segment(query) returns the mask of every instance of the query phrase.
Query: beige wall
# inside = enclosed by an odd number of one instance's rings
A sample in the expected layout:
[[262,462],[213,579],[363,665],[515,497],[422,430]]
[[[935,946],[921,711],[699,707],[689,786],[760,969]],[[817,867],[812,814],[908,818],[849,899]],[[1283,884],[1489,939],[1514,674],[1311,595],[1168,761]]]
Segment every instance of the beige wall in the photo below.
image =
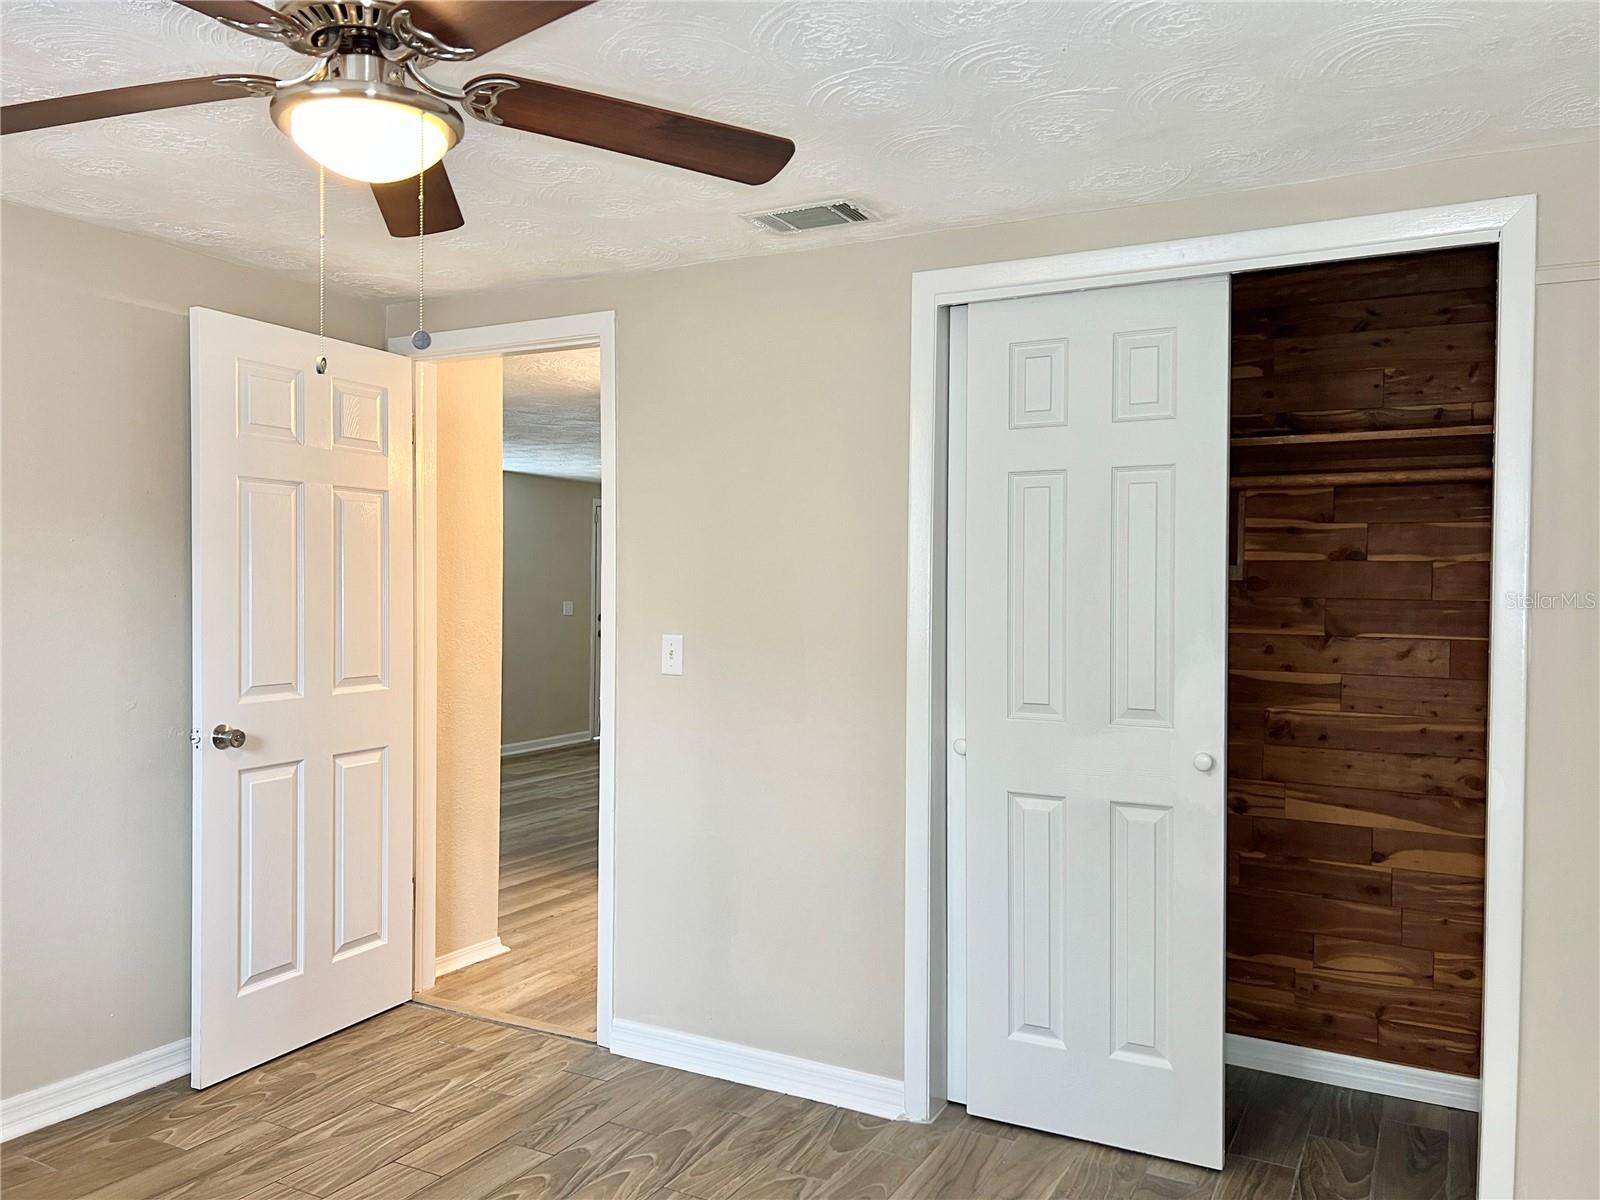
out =
[[[1596,1094],[1600,1069],[1600,924],[1597,919],[1600,830],[1597,735],[1600,726],[1600,615],[1595,610],[1557,607],[1532,611],[1527,794],[1524,986],[1519,1192],[1523,1196],[1600,1197],[1600,1118]],[[1600,463],[1600,286],[1591,281],[1543,284],[1538,290],[1534,509],[1531,555],[1532,586],[1536,592],[1600,594]]]
[[436,953],[440,956],[495,938],[498,919],[502,491],[502,364],[498,358],[439,364],[438,371],[437,775]]
[[[909,283],[913,270],[1223,232],[1525,192],[1541,194],[1540,263],[1595,263],[1600,165],[1593,142],[1278,188],[436,301],[429,311],[440,329],[613,308],[618,320],[619,533],[616,1007],[619,1016],[892,1076],[901,1072],[905,568]],[[1595,948],[1600,938],[1594,877],[1597,722],[1595,612],[1544,613],[1534,620],[1529,838],[1520,1186],[1526,1196],[1596,1195]],[[1542,287],[1534,577],[1541,587],[1580,586],[1596,573],[1594,281]],[[659,675],[660,633],[685,634],[685,675]],[[405,332],[407,310],[393,309],[390,331]]]
[[[188,307],[206,306],[298,328],[316,328],[315,281],[242,267],[156,241],[8,205],[0,209],[0,355],[3,539],[0,701],[3,748],[0,1041],[0,1091],[8,1097],[185,1037],[189,1034],[190,722],[190,624]],[[381,308],[331,296],[329,332],[368,345],[382,344]]]
[[[600,496],[599,484],[509,472],[504,473],[504,570],[501,744],[512,744],[590,730],[593,501]],[[563,615],[562,602],[572,601],[573,614]]]

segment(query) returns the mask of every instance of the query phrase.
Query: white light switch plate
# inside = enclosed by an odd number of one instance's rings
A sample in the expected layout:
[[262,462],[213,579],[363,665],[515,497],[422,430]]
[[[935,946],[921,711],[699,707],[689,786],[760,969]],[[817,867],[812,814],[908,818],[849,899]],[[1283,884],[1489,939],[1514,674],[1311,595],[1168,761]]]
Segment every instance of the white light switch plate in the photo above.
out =
[[661,673],[667,675],[683,675],[683,636],[679,634],[663,634],[661,646]]
[[574,613],[574,602],[570,600],[566,600],[562,602],[562,615],[571,617]]

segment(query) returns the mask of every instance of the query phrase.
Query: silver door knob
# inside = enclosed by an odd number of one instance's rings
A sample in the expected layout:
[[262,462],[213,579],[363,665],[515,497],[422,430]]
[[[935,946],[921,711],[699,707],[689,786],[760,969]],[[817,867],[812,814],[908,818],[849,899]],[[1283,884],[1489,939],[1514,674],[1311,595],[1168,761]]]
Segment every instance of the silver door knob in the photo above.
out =
[[213,745],[218,749],[241,748],[246,740],[246,734],[243,730],[231,727],[224,723],[216,726],[213,731],[212,736]]
[[1193,762],[1195,769],[1203,773],[1207,773],[1211,771],[1215,765],[1215,759],[1211,754],[1202,752],[1195,755]]
[[965,756],[967,751],[967,743],[965,738],[955,738],[952,744],[952,748],[955,754],[959,756]]

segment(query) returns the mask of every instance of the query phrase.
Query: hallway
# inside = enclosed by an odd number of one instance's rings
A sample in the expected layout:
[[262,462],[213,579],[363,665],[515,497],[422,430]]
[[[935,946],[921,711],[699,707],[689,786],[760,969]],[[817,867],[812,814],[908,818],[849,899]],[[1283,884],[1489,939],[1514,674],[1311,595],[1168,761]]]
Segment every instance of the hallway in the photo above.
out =
[[509,757],[501,763],[501,843],[499,893],[499,935],[510,951],[445,976],[419,1002],[589,1040],[595,1038],[597,914],[598,743],[590,743]]

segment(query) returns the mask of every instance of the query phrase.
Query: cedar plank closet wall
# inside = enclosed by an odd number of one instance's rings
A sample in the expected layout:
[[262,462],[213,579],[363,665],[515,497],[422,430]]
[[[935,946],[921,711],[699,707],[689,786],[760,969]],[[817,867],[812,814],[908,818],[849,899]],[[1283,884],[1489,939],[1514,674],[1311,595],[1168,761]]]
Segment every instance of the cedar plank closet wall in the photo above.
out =
[[1230,585],[1228,1031],[1239,1034],[1467,1075],[1478,1073],[1485,834],[1485,752],[1496,251],[1475,247],[1239,275],[1233,289],[1233,581]]

